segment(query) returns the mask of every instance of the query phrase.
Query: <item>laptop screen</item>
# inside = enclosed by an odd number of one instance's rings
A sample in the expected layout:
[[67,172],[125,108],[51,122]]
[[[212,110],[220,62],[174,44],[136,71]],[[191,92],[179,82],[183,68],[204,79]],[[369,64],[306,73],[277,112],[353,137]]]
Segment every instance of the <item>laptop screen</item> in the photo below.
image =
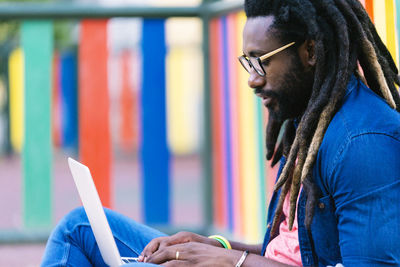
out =
[[123,264],[117,247],[105,214],[97,191],[88,167],[68,157],[69,166],[86,213],[102,256],[105,263],[112,267],[119,266]]

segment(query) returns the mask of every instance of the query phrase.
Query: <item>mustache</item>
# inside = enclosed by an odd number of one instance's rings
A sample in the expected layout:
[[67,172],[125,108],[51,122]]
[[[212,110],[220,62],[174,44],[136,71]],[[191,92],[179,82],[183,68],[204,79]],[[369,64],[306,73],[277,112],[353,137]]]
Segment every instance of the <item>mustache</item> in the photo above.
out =
[[276,92],[271,90],[264,90],[261,88],[255,88],[254,91],[254,93],[263,97],[277,98],[279,99],[281,95]]

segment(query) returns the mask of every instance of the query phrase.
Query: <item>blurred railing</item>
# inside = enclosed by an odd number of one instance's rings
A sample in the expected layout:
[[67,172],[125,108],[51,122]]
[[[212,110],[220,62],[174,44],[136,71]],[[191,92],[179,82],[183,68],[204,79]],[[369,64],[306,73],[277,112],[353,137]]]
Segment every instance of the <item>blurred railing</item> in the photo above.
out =
[[49,19],[53,20],[62,19],[77,19],[100,18],[130,17],[153,18],[188,17],[212,18],[216,16],[220,16],[240,10],[243,6],[243,1],[238,0],[230,1],[217,1],[213,0],[209,1],[205,0],[201,5],[190,7],[169,6],[165,7],[144,5],[114,6],[104,6],[73,3],[67,4],[22,3],[0,3],[0,19],[4,20],[13,19]]
[[[238,11],[242,8],[243,1],[204,1],[200,5],[193,7],[185,7],[133,6],[121,6],[117,7],[71,4],[52,4],[42,3],[38,4],[26,3],[8,3],[0,4],[0,20],[4,22],[8,20],[30,21],[22,27],[32,35],[26,35],[22,42],[27,43],[40,37],[34,34],[35,29],[30,30],[31,22],[38,21],[32,25],[44,26],[48,32],[51,26],[47,21],[63,19],[99,19],[121,17],[138,17],[150,19],[177,17],[199,17],[203,23],[202,29],[203,39],[203,54],[204,68],[203,72],[204,92],[204,143],[202,157],[203,180],[204,184],[203,192],[205,193],[203,206],[205,216],[204,227],[195,231],[206,233],[214,223],[213,212],[214,208],[213,199],[213,177],[212,134],[211,124],[212,118],[210,74],[210,22],[214,17],[221,16]],[[41,240],[47,238],[50,218],[48,210],[52,208],[51,203],[41,206],[51,194],[49,177],[39,180],[34,180],[34,175],[38,176],[36,164],[38,159],[37,150],[24,153],[24,170],[31,177],[25,178],[25,182],[30,188],[26,201],[24,221],[28,221],[26,231],[6,231],[0,232],[0,242],[27,242]],[[110,197],[108,190],[99,189],[102,198],[107,203]],[[44,100],[43,105],[48,107],[50,100],[45,98],[50,96],[50,91],[43,92]],[[37,183],[49,183],[46,189],[35,189]],[[31,93],[41,94],[40,84]],[[30,66],[31,69],[49,67],[48,65],[38,66]],[[103,169],[97,170],[94,166],[91,173],[99,173]],[[169,161],[165,157],[160,159],[161,162]],[[164,175],[165,183],[168,183],[168,177]],[[39,62],[26,62],[26,64],[36,64]],[[108,181],[107,177],[97,183]],[[51,154],[44,157],[48,161]],[[38,128],[38,125],[31,125],[32,128]],[[169,219],[162,218],[160,222],[166,221]],[[50,114],[45,114],[45,118],[49,118]],[[32,145],[38,140],[31,140]],[[34,102],[26,105],[35,105]],[[46,138],[41,140],[47,143]],[[156,217],[155,223],[159,224]],[[29,94],[25,97],[31,98]],[[34,144],[32,148],[37,148]],[[148,150],[153,149],[149,146]],[[45,149],[42,153],[46,154]]]

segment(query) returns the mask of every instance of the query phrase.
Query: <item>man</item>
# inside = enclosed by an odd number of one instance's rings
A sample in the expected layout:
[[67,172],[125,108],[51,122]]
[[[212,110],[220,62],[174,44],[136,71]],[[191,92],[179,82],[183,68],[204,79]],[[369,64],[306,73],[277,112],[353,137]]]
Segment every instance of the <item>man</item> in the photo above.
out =
[[[271,119],[267,128],[268,159],[272,158],[278,130],[284,126],[283,140],[275,153],[275,158],[282,158],[275,193],[270,201],[267,232],[262,246],[230,242],[231,250],[222,248],[227,242],[184,232],[168,237],[108,210],[107,215],[123,256],[140,255],[140,261],[167,266],[322,266],[342,264],[346,266],[400,266],[400,96],[394,84],[399,84],[397,67],[358,0],[245,0],[245,11],[248,18],[244,30],[243,55],[238,59],[249,73],[249,85],[269,110]],[[53,233],[48,243],[43,266],[63,260],[74,266],[101,265],[102,261],[82,208],[73,212],[64,219]]]

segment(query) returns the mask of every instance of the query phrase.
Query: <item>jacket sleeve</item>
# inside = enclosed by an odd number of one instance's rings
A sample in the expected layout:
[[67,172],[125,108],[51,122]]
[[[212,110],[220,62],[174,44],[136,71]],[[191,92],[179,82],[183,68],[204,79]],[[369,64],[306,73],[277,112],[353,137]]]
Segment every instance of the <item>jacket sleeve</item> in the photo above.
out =
[[336,216],[338,225],[340,250],[344,266],[400,266],[400,140],[388,135],[371,133],[357,136],[349,140],[343,150],[338,152],[332,173],[329,177],[329,190],[333,197],[336,209]]

